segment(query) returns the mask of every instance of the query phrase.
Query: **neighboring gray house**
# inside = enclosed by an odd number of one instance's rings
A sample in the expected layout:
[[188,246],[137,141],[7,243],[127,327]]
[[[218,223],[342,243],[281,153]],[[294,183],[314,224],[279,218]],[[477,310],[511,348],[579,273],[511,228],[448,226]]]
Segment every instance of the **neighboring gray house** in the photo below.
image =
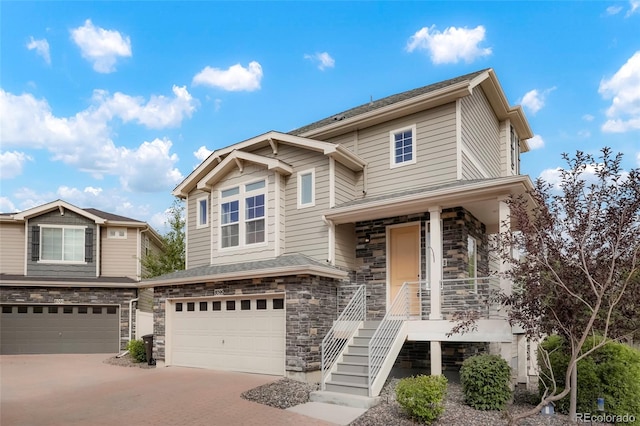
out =
[[[428,369],[433,375],[458,367],[464,358],[479,351],[493,351],[508,359],[518,380],[527,382],[527,342],[494,307],[483,305],[484,295],[496,288],[510,289],[511,284],[499,275],[503,267],[489,251],[488,238],[506,225],[509,212],[505,197],[532,189],[530,178],[520,174],[520,154],[529,150],[526,140],[534,136],[520,107],[510,106],[491,68],[370,102],[287,133],[272,131],[212,152],[172,193],[187,201],[187,269],[140,283],[142,287],[154,288],[155,351],[167,364],[281,375],[303,380],[321,381],[326,390],[376,396],[392,366]],[[449,320],[454,310],[478,310],[478,330],[464,335],[446,336],[452,325]]]
[[162,244],[159,234],[144,222],[90,208],[82,209],[60,200],[12,214],[0,214],[0,302],[2,311],[0,325],[0,354],[56,353],[116,353],[123,349],[135,331],[136,323],[132,308],[138,300],[148,299],[152,291],[146,290],[139,293],[138,284],[144,273],[140,260],[148,253],[160,251]]

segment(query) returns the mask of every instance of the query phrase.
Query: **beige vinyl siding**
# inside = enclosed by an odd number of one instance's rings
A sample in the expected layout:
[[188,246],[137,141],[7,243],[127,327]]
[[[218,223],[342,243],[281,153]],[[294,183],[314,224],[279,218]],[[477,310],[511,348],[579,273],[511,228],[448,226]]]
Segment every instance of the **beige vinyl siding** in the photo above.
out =
[[4,222],[0,224],[0,273],[5,274],[11,274],[24,275],[25,261],[25,227],[24,223],[8,223]]
[[[209,196],[208,192],[196,189],[189,194],[187,200],[187,230],[186,234],[187,262],[188,268],[209,265],[211,262],[210,225],[202,228],[197,228],[197,200],[204,196]],[[210,220],[213,213],[213,207],[210,199],[209,203],[210,209],[209,210]]]
[[484,174],[481,172],[469,158],[465,152],[462,152],[462,179],[467,180],[480,179],[485,178]]
[[346,224],[336,225],[335,230],[336,234],[335,245],[335,262],[336,266],[347,269],[352,270],[356,269],[356,261],[355,257],[356,251],[356,247],[355,224],[348,223]]
[[110,277],[129,277],[135,279],[137,278],[137,272],[138,258],[137,254],[138,246],[137,244],[138,232],[136,228],[127,228],[126,233],[126,238],[108,238],[108,226],[104,226],[100,228],[101,260],[101,276]]
[[358,192],[356,186],[357,177],[355,173],[347,167],[336,161],[335,164],[335,198],[336,206],[362,197],[362,186]]
[[[368,162],[368,178],[367,197],[390,193],[455,181],[457,176],[456,145],[456,125],[455,102],[364,129],[358,131],[358,155]],[[390,169],[390,132],[402,128],[416,124],[416,163]],[[358,174],[356,188],[362,188],[362,174]],[[355,137],[353,131],[350,137]]]
[[[288,146],[278,156],[278,158],[294,167],[293,174],[285,179],[286,185],[285,189],[286,213],[286,253],[302,253],[320,261],[326,261],[328,257],[328,227],[322,220],[322,215],[329,207],[329,160],[324,154],[304,149]],[[298,209],[297,204],[297,172],[315,168],[315,206]]]
[[[261,165],[245,162],[242,173],[238,168],[233,170],[214,186],[212,193],[211,223],[213,235],[213,242],[212,247],[213,255],[212,264],[220,264],[241,262],[275,257],[275,223],[276,219],[275,210],[275,172],[271,172]],[[266,180],[266,244],[258,244],[246,246],[224,248],[220,248],[220,206],[219,191],[248,183],[255,182],[262,179]],[[240,202],[240,209],[244,208],[244,204]],[[240,226],[244,226],[241,221]]]
[[501,157],[500,124],[487,99],[480,87],[476,87],[471,95],[461,99],[461,135],[463,152],[467,152],[468,156],[474,158],[481,166],[481,170],[487,174],[487,178],[501,176]]

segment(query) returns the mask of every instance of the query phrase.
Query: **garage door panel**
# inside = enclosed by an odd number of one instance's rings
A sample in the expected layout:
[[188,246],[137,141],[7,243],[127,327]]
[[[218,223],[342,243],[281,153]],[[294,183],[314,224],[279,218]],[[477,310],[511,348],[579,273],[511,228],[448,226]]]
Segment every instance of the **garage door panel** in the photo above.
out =
[[[250,304],[241,298],[217,299],[221,310],[213,310],[213,299],[196,298],[168,304],[171,326],[170,351],[172,364],[185,366],[280,375],[284,374],[285,344],[285,317],[284,310],[258,309],[256,299],[250,299]],[[195,310],[185,312],[189,303],[194,303]],[[272,307],[272,298],[266,297],[268,306]],[[182,303],[182,311],[176,311],[177,303]],[[235,305],[235,311],[226,309]],[[261,307],[266,306],[263,300]],[[226,303],[232,301],[236,303]]]
[[[120,335],[119,310],[113,306],[59,305],[52,306],[48,305],[3,305],[0,327],[1,354],[72,353],[111,353],[118,352]],[[114,313],[107,314],[108,310]]]

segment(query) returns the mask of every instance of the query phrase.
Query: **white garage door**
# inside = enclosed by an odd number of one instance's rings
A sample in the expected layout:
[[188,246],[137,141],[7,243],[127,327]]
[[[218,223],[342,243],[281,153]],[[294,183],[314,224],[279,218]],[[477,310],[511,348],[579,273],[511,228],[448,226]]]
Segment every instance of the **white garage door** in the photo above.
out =
[[283,296],[261,296],[225,298],[201,298],[174,300],[167,304],[168,325],[167,362],[173,365],[277,375],[284,375],[285,353],[285,313]]

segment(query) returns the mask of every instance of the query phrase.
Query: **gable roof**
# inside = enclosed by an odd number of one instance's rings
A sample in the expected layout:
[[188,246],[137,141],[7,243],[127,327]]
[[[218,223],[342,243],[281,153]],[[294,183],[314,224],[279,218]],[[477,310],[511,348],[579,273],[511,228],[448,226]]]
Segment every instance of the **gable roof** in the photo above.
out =
[[[474,87],[481,86],[499,119],[510,119],[516,128],[521,139],[525,140],[534,136],[520,106],[511,107],[508,102],[492,68],[488,68],[464,75],[418,88],[396,94],[355,107],[291,131],[290,134],[311,138],[315,137],[326,138],[361,128],[419,111],[448,103],[462,97],[471,95]],[[528,145],[524,142],[524,151],[528,151]]]
[[[211,171],[229,155],[234,152],[246,152],[242,150],[257,148],[263,146],[271,146],[275,155],[277,154],[279,143],[295,146],[324,154],[342,163],[354,171],[363,169],[367,163],[355,154],[338,144],[305,138],[285,133],[271,131],[250,139],[214,151],[188,176],[172,191],[173,195],[178,197],[185,198],[189,192],[195,188]],[[268,157],[262,157],[266,165]]]

